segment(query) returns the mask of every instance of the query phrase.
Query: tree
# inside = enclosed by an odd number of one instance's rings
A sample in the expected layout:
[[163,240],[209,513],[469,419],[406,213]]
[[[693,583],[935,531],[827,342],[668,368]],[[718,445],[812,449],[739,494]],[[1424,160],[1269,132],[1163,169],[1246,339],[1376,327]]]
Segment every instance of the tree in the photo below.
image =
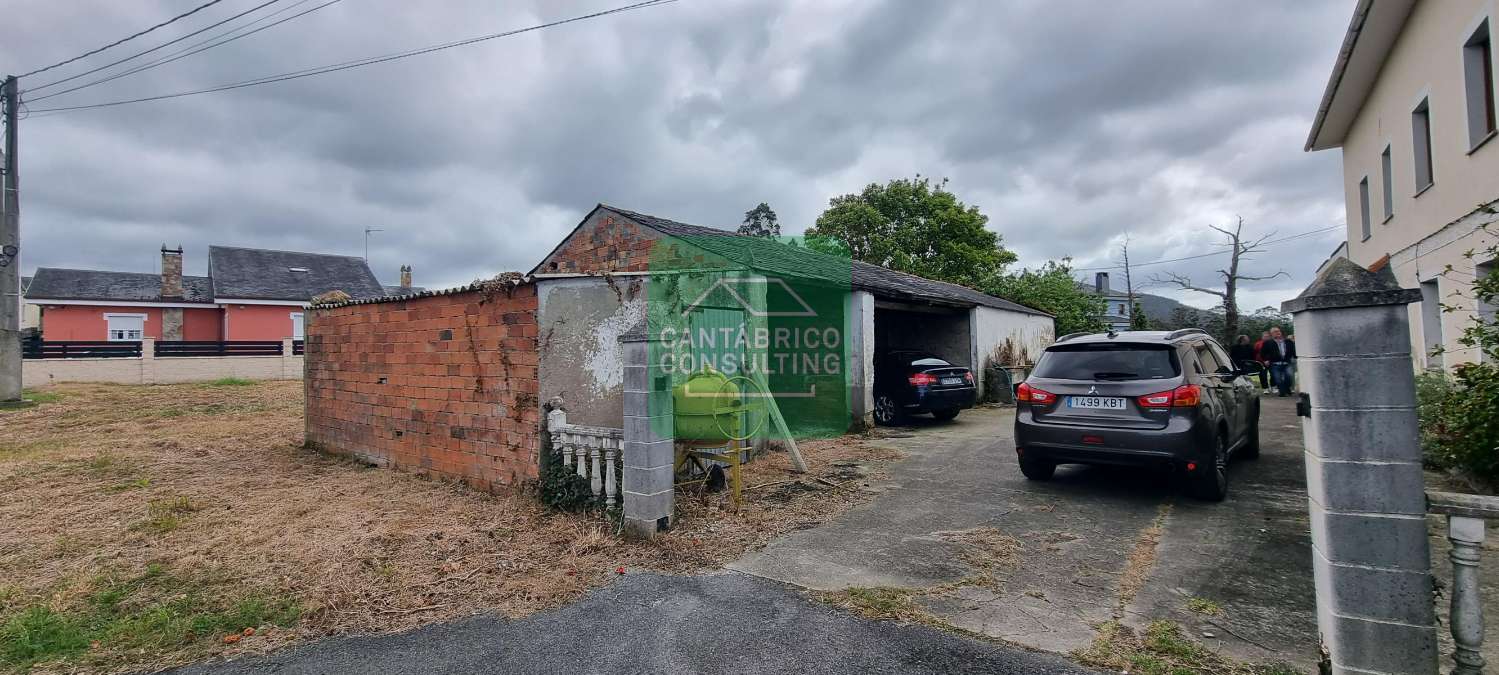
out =
[[1121,245],[1121,254],[1126,285],[1126,292],[1130,309],[1130,330],[1148,330],[1148,321],[1144,314],[1141,304],[1136,296],[1132,280],[1132,270],[1129,255],[1130,238],[1127,233]]
[[1266,280],[1287,274],[1283,270],[1267,276],[1252,276],[1241,273],[1241,263],[1255,254],[1264,251],[1264,242],[1272,236],[1274,232],[1248,242],[1242,237],[1243,219],[1241,216],[1232,230],[1212,225],[1207,226],[1228,238],[1230,261],[1228,268],[1218,270],[1224,281],[1224,290],[1218,290],[1195,285],[1190,277],[1171,272],[1163,276],[1152,276],[1152,282],[1175,285],[1186,290],[1213,295],[1220,298],[1223,315],[1222,336],[1231,341],[1238,334],[1240,317],[1237,301],[1237,292],[1241,282]]
[[779,237],[781,233],[777,215],[765,202],[761,202],[757,207],[745,213],[744,220],[737,230],[737,234],[760,237]]
[[1000,277],[986,290],[992,294],[1052,314],[1055,318],[1055,331],[1058,336],[1076,332],[1098,332],[1106,327],[1102,317],[1105,311],[1106,301],[1078,284],[1072,275],[1070,258],[1060,261],[1049,261],[1037,270],[1024,269],[1018,273]]
[[1001,246],[1001,236],[985,228],[987,217],[946,190],[947,179],[935,184],[920,175],[913,179],[894,179],[884,185],[870,184],[860,193],[834,197],[807,234],[807,244],[815,250],[836,250],[857,260],[925,277],[982,290],[993,285],[1017,256]]

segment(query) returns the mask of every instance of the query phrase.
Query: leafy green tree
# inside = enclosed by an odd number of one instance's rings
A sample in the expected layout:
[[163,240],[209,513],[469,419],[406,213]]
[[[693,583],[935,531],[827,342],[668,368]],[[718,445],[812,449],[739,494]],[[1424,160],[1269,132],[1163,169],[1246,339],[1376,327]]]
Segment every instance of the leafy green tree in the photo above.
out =
[[1130,330],[1150,330],[1150,323],[1140,302],[1137,300],[1133,302],[1130,317]]
[[1049,261],[1038,270],[1024,269],[1017,273],[1000,277],[985,290],[994,295],[1050,313],[1055,316],[1055,329],[1058,336],[1076,332],[1097,332],[1107,328],[1102,318],[1106,305],[1105,300],[1081,287],[1072,276],[1070,258],[1059,261]]
[[870,184],[860,193],[835,197],[807,234],[808,246],[818,251],[833,248],[835,243],[854,259],[925,277],[982,290],[992,286],[1017,256],[1001,246],[1001,236],[985,228],[988,218],[975,207],[966,205],[946,189],[947,179],[934,184],[929,178],[918,176],[913,179],[894,179],[884,185]]
[[737,234],[760,237],[779,237],[781,233],[777,215],[765,202],[761,202],[757,207],[745,213],[744,220],[737,230]]

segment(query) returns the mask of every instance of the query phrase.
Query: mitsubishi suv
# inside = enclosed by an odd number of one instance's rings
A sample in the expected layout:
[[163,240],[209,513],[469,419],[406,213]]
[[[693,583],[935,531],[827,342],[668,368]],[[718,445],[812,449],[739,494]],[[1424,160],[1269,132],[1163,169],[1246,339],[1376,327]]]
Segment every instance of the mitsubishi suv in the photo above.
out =
[[1248,375],[1258,372],[1259,363],[1233,363],[1224,348],[1200,329],[1172,331],[1137,331],[1066,335],[1044,351],[1030,376],[1018,388],[1015,433],[1019,466],[1029,480],[1049,480],[1060,463],[1156,466],[1177,472],[1195,497],[1220,502],[1227,494],[1227,465],[1230,457],[1255,458],[1259,453],[1260,398]]

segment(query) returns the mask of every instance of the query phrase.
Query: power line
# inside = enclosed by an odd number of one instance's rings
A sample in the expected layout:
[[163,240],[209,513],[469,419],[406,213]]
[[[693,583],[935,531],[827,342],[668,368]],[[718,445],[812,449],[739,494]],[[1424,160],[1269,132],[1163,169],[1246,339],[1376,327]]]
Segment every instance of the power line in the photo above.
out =
[[33,87],[28,88],[26,92],[37,91],[80,78],[109,68],[134,59],[187,39],[249,14],[282,0],[267,0],[266,2],[215,23],[162,44],[101,66],[64,78]]
[[672,3],[678,0],[647,0],[638,3],[513,30],[470,38],[407,51],[296,71],[202,89],[140,98],[120,100],[94,104],[37,109],[33,113],[51,113],[109,107],[144,102],[155,101],[230,90],[296,79],[356,68],[391,61],[534,31],[647,7]]
[[[1168,263],[1180,263],[1187,260],[1198,260],[1198,258],[1210,258],[1216,255],[1227,255],[1229,251],[1217,251],[1210,254],[1187,255],[1180,258],[1166,258],[1166,260],[1154,260],[1149,263],[1140,263],[1130,264],[1130,267],[1158,266]],[[1332,225],[1319,229],[1314,229],[1305,233],[1297,234],[1279,239],[1274,239],[1269,242],[1261,242],[1264,246],[1272,245],[1318,234],[1326,233],[1332,229],[1342,229],[1343,225]],[[1107,266],[1105,267],[1077,267],[1071,272],[1102,272],[1102,270],[1122,270],[1125,266]]]
[[[248,32],[215,42],[212,41],[238,32],[309,2],[311,0],[299,0],[298,2],[238,28],[213,36],[149,63],[73,87],[28,100],[34,102],[58,96],[121,78],[175,61],[254,34],[300,17],[341,1],[342,0],[330,0],[311,8]],[[207,46],[194,49],[210,42]]]
[[223,0],[212,0],[187,12],[176,16],[143,30],[114,42],[58,63],[28,72],[17,77],[25,77],[47,71],[99,53],[128,41],[142,36],[221,2]]

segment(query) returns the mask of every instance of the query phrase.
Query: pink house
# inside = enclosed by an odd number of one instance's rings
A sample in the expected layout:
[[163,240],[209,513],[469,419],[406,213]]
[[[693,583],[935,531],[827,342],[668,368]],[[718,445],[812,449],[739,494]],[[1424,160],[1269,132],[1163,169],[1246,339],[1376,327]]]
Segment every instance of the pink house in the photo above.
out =
[[207,277],[182,275],[182,249],[162,249],[161,274],[44,268],[36,269],[23,301],[41,308],[40,328],[45,341],[134,341],[147,337],[160,340],[221,341],[301,339],[303,309],[313,296],[332,290],[341,290],[358,300],[412,292],[409,267],[402,267],[402,286],[382,287],[363,259],[356,257],[233,247],[210,246]]

